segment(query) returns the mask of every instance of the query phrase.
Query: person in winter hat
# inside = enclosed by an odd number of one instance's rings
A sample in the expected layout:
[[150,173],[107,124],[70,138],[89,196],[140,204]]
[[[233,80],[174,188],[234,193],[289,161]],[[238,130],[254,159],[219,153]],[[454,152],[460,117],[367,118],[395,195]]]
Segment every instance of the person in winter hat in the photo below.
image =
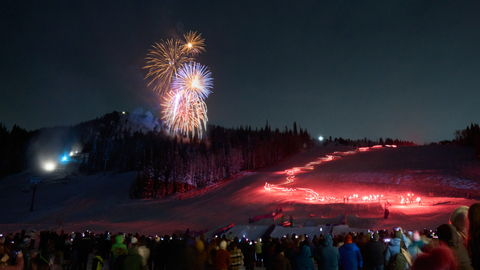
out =
[[140,239],[139,243],[138,252],[141,257],[142,257],[142,261],[143,269],[148,270],[148,260],[150,257],[150,250],[146,245],[146,240],[144,236],[143,235]]
[[397,228],[394,233],[394,237],[388,244],[384,252],[384,259],[385,267],[389,267],[388,266],[392,261],[395,255],[399,253],[401,248],[407,249],[408,248],[403,240],[401,239],[405,237],[402,232],[402,228]]
[[364,259],[364,269],[383,270],[384,268],[384,257],[385,245],[384,243],[379,241],[379,235],[378,233],[374,233],[371,238],[365,245],[366,255],[363,259]]
[[82,238],[80,245],[80,249],[78,253],[78,258],[81,270],[86,270],[88,262],[88,257],[90,252],[91,253],[93,249],[94,243],[93,239],[91,237],[89,232],[86,232],[85,235],[86,236]]
[[263,247],[263,242],[262,244],[261,238],[257,238],[257,243],[255,244],[256,254],[257,261],[256,262],[256,267],[262,267],[262,261],[263,255],[262,251]]
[[121,235],[116,236],[115,240],[115,244],[113,244],[111,249],[112,255],[112,264],[113,264],[117,257],[121,255],[126,255],[127,253],[127,247],[123,242],[124,240],[123,235],[119,234]]
[[205,266],[207,258],[207,254],[206,256],[204,241],[200,238],[201,239],[195,242],[195,246],[193,247],[192,258],[192,269],[195,270],[205,270]]
[[236,270],[243,269],[243,264],[244,256],[241,249],[237,248],[235,242],[239,242],[237,241],[235,241],[230,244],[230,254],[232,262],[230,268],[230,270]]
[[452,226],[453,225],[459,235],[459,242],[464,244],[467,242],[466,241],[468,230],[467,224],[468,220],[468,216],[467,218],[469,207],[465,206],[460,206],[455,209],[452,213],[449,222]]
[[318,255],[318,261],[319,269],[330,270],[338,270],[338,265],[340,257],[339,250],[334,246],[333,245],[333,240],[331,235],[330,234],[326,234],[323,239],[324,246],[320,246],[319,248]]
[[420,251],[422,250],[424,243],[421,237],[419,232],[418,231],[414,231],[412,235],[413,244],[414,243],[416,243]]
[[231,266],[232,262],[230,254],[227,250],[226,252],[227,245],[226,241],[222,240],[219,245],[219,249],[216,251],[215,258],[214,266],[215,270],[226,270]]
[[456,261],[459,267],[456,269],[467,270],[473,270],[471,265],[469,256],[468,252],[466,248],[463,244],[459,244],[459,237],[454,226],[449,224],[443,224],[437,228],[437,232],[438,238],[441,244],[446,244],[454,253]]
[[344,245],[343,245],[339,248],[339,252],[340,256],[338,265],[344,269],[346,270],[349,269],[355,269],[353,270],[359,269],[363,267],[363,258],[362,258],[360,250],[355,243],[353,243],[352,239],[352,235],[348,234],[347,235],[344,241],[345,241]]
[[127,252],[126,256],[124,258],[124,268],[122,269],[135,270],[143,270],[145,269],[142,262],[143,259],[139,252],[139,246],[138,239],[134,236],[132,236],[130,241],[131,247]]
[[423,241],[420,236],[418,231],[415,231],[412,233],[411,240],[409,240],[408,251],[412,258],[413,261],[418,255],[419,255],[422,253],[422,249],[424,244]]
[[281,243],[277,243],[274,248],[274,255],[272,259],[271,265],[271,269],[280,270],[292,270],[291,265],[289,260],[285,257],[283,248]]
[[300,254],[298,255],[297,260],[297,266],[299,270],[315,270],[315,267],[311,258],[311,254],[310,247],[306,245],[303,245],[301,248]]

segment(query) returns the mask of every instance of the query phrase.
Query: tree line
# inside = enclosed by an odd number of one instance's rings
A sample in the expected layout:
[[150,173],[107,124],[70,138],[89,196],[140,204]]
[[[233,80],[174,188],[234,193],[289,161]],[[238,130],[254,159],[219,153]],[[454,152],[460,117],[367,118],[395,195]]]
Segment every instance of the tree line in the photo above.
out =
[[415,146],[417,145],[413,142],[409,141],[404,141],[397,139],[388,138],[382,139],[384,138],[380,138],[377,140],[371,140],[366,138],[362,139],[353,140],[349,139],[344,139],[341,137],[332,139],[331,135],[329,138],[323,141],[323,145],[325,146],[330,145],[341,145],[357,147],[370,147],[376,145],[380,145],[385,146],[385,145],[408,146]]
[[30,139],[31,139],[32,133],[25,130],[16,125],[15,124],[10,132],[4,124],[0,122],[0,178],[12,174],[20,173],[27,168],[27,158],[26,154]]
[[456,130],[454,134],[455,136],[455,143],[462,146],[466,147],[475,148],[476,155],[479,159],[480,157],[480,128],[478,124],[471,123],[471,125],[462,130]]
[[162,138],[162,133],[151,133],[152,139],[146,146],[144,150],[144,157],[147,161],[144,168],[140,170],[130,190],[130,198],[152,198],[166,196],[173,193],[181,192],[215,183],[220,180],[228,178],[245,170],[256,170],[276,163],[304,149],[314,147],[307,130],[298,129],[295,122],[292,130],[287,127],[282,132],[278,129],[272,130],[267,121],[266,126],[255,130],[249,126],[236,128],[226,128],[219,126],[209,125],[206,139],[200,140],[193,140],[177,137],[168,139]]
[[[156,119],[125,113],[113,112],[99,118],[67,127],[45,128],[33,131],[27,131],[16,125],[10,131],[0,122],[0,177],[21,172],[36,166],[39,152],[54,154],[69,153],[74,144],[80,145],[82,158],[79,168],[80,172],[86,174],[104,173],[108,171],[112,173],[119,173],[133,171],[137,172],[137,176],[131,186],[129,193],[131,198],[156,198],[213,184],[220,180],[228,178],[246,170],[256,170],[273,165],[299,152],[314,146],[314,142],[306,129],[301,129],[295,121],[292,128],[272,129],[267,122],[261,129],[244,126],[234,128],[227,128],[215,125],[209,125],[206,134],[203,138],[194,137],[174,136]],[[372,146],[378,144],[395,144],[399,146],[415,145],[411,142],[388,138],[375,141],[367,139],[354,140],[330,137],[324,141],[324,145]]]
[[0,122],[0,177],[21,172],[31,168],[33,174],[40,155],[53,157],[56,153],[58,161],[64,153],[68,155],[74,144],[81,145],[82,158],[79,168],[81,173],[92,174],[110,171],[116,173],[136,171],[138,174],[130,189],[130,198],[160,197],[211,184],[239,173],[244,170],[256,170],[276,163],[314,145],[306,129],[298,128],[295,122],[292,129],[285,126],[284,130],[272,129],[267,122],[265,126],[259,129],[248,126],[241,126],[237,128],[227,128],[209,124],[205,138],[191,138],[180,136],[172,136],[166,127],[158,124],[153,128],[147,128],[140,117],[131,117],[127,114],[114,112],[93,120],[66,127],[43,128],[35,131],[27,131],[15,125],[10,132]]

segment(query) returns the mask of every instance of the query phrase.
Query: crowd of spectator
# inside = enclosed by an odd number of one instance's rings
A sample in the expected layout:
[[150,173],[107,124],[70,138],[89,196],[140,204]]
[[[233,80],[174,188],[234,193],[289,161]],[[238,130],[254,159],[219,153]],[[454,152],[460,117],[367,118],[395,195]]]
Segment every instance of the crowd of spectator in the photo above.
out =
[[0,269],[23,269],[86,270],[89,264],[93,270],[105,269],[120,270],[162,270],[166,269],[205,270],[241,269],[252,270],[256,267],[268,270],[285,270],[289,269],[308,270],[321,269],[408,269],[463,270],[480,269],[480,203],[476,203],[469,207],[463,205],[454,210],[449,221],[434,230],[406,231],[398,226],[389,230],[371,231],[365,234],[353,232],[337,235],[333,235],[329,233],[311,236],[305,235],[285,235],[280,238],[265,237],[256,239],[239,238],[230,233],[216,236],[207,240],[203,234],[198,239],[190,237],[188,233],[181,235],[147,236],[143,235],[105,232],[98,235],[88,230],[83,233],[46,231],[38,232],[32,231],[28,233],[24,230],[14,234],[0,235]]

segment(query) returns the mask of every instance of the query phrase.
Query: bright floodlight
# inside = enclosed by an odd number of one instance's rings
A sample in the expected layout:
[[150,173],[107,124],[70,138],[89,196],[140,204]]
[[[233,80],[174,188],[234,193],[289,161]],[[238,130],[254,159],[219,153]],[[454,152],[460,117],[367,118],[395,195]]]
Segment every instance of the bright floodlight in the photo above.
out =
[[188,43],[188,47],[191,48],[192,46],[192,44],[190,43]]
[[63,162],[69,161],[68,160],[68,159],[66,155],[64,155],[61,160]]
[[56,166],[54,162],[46,162],[44,165],[44,170],[48,171],[52,171],[56,169],[55,168]]
[[69,156],[73,156],[74,154],[74,152],[72,150],[69,155]]
[[319,138],[319,141],[323,141],[324,137],[323,139],[323,136],[319,136],[318,140]]

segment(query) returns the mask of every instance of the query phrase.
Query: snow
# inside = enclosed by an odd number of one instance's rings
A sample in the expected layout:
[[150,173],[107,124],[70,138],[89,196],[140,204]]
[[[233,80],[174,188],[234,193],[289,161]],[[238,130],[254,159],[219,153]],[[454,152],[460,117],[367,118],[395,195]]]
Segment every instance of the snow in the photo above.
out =
[[[338,198],[327,201],[307,201],[304,193],[292,193],[264,189],[265,182],[276,185],[286,183],[286,170],[303,166],[336,151],[350,151],[355,149],[347,147],[317,147],[297,155],[281,164],[264,170],[246,173],[212,187],[172,196],[164,199],[130,200],[127,193],[136,173],[114,174],[110,172],[90,176],[72,175],[66,184],[61,184],[65,175],[61,168],[43,176],[43,183],[37,186],[33,213],[29,211],[33,192],[21,192],[32,176],[28,172],[0,179],[0,201],[3,205],[0,220],[0,233],[18,231],[22,229],[80,231],[88,229],[99,233],[104,231],[123,232],[158,235],[170,234],[176,232],[208,230],[207,237],[234,222],[235,226],[231,230],[235,236],[257,238],[272,224],[279,224],[281,220],[265,219],[249,224],[248,219],[258,215],[270,214],[281,208],[286,220],[293,215],[295,228],[276,227],[272,236],[305,232],[319,234],[320,227],[324,231],[330,228],[325,224],[339,224],[346,220],[346,226],[334,226],[334,232],[388,229],[399,226],[409,230],[419,230],[425,227],[433,229],[448,221],[451,213],[456,207],[464,205],[469,206],[477,201],[465,198],[468,191],[473,196],[479,196],[480,178],[480,162],[474,158],[473,150],[452,146],[421,146],[415,147],[381,148],[348,154],[315,165],[313,170],[304,169],[295,173],[294,181],[280,187],[311,189],[320,196]],[[422,207],[417,204],[400,205],[400,195],[405,197],[408,192],[422,198]],[[384,194],[381,202],[361,202],[361,197],[371,195]],[[388,219],[383,219],[383,207],[387,200],[392,204],[389,208],[391,213]],[[343,203],[343,197],[358,194],[358,202]]]

